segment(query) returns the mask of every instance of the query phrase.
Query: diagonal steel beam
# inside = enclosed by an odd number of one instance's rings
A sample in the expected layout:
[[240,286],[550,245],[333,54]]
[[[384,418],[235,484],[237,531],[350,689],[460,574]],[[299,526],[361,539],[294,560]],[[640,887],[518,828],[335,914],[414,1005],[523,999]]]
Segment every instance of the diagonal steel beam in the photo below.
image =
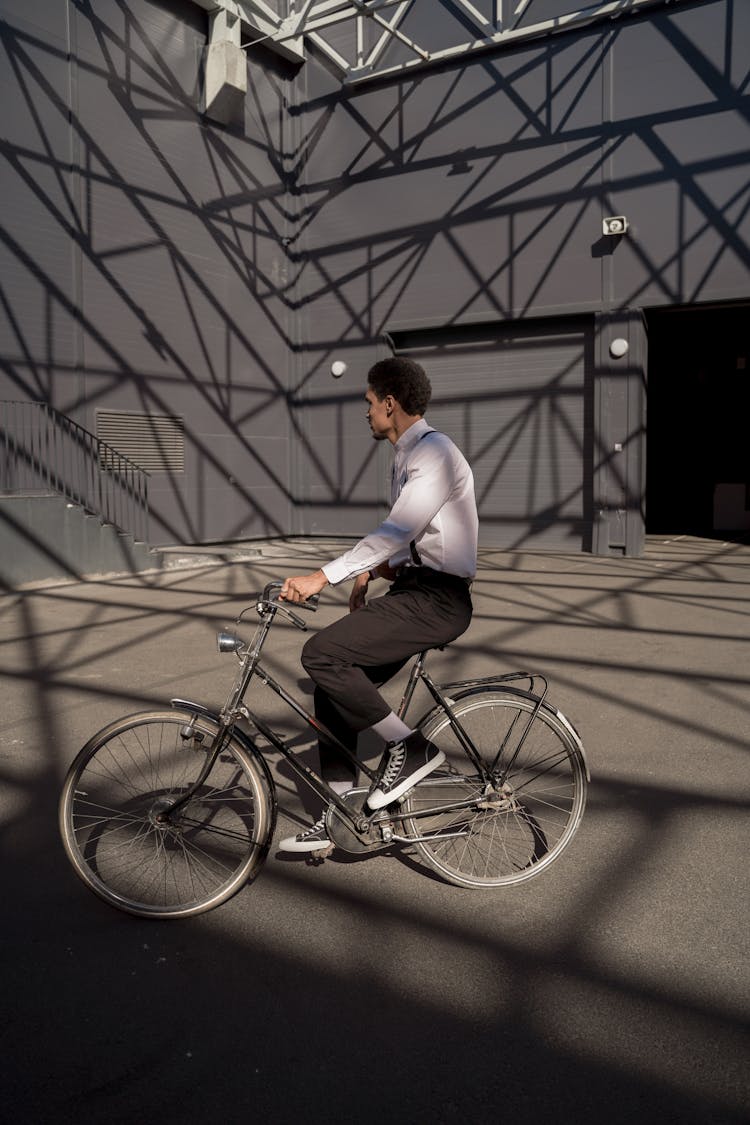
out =
[[[510,26],[502,27],[503,2],[498,0],[492,5],[494,16],[489,19],[480,11],[476,0],[452,0],[478,29],[477,39],[433,51],[420,45],[399,29],[404,17],[421,3],[424,11],[441,0],[290,0],[290,12],[283,20],[266,0],[192,0],[206,11],[213,13],[223,10],[240,19],[249,32],[251,43],[259,42],[297,62],[305,60],[304,37],[309,37],[337,66],[344,81],[357,84],[373,78],[397,75],[402,72],[542,37],[633,14],[654,7],[684,3],[689,0],[605,0],[586,4],[578,9],[532,24],[520,25],[531,0],[510,0]],[[348,21],[356,21],[354,57],[349,59],[325,39],[325,30]],[[394,66],[382,67],[378,65],[388,45],[396,39],[417,56]],[[365,60],[362,31],[366,19],[382,29],[382,34]],[[382,13],[396,7],[394,15],[388,20]]]
[[403,33],[399,31],[398,26],[406,11],[405,7],[401,9],[390,23],[377,14],[371,11],[362,0],[353,0],[354,4],[367,16],[384,29],[387,35],[394,37],[410,49],[426,62],[431,55]]
[[668,3],[673,6],[690,0],[609,0],[609,2],[586,7],[530,25],[518,27],[518,16],[509,30],[498,30],[481,38],[432,52],[427,59],[414,59],[387,67],[376,68],[369,62],[363,67],[351,67],[346,80],[352,84],[359,84],[375,78],[394,77],[405,72],[471,55],[525,42],[601,22],[614,20],[631,13],[635,14],[650,7],[663,7]]
[[[494,28],[492,22],[485,16],[468,0],[452,0],[458,7],[462,8],[472,21],[488,35],[488,29]],[[499,18],[494,25],[495,30],[499,27]]]
[[[370,53],[364,65],[365,68],[369,69],[373,68],[391,41],[391,37],[384,31]],[[391,22],[392,27],[397,28],[407,12],[410,8],[411,0],[401,0],[400,5]]]

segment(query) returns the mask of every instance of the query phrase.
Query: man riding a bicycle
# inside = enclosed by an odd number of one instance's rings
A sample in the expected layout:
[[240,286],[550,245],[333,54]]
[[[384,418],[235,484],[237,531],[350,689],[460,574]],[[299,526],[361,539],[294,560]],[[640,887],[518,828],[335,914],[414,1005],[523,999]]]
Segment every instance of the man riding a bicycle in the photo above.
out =
[[[378,690],[416,653],[452,642],[468,628],[472,612],[470,585],[476,573],[478,521],[472,471],[463,455],[449,437],[431,428],[423,417],[431,396],[431,384],[421,365],[397,356],[376,363],[369,372],[366,394],[368,420],[374,440],[389,440],[395,452],[391,480],[391,509],[385,521],[350,550],[312,573],[285,578],[280,598],[293,603],[302,603],[326,587],[354,578],[347,615],[309,639],[302,652],[302,664],[315,684],[315,716],[354,754],[359,733],[370,728],[384,740],[388,758],[380,784],[366,798],[369,809],[378,810],[393,802],[444,762],[444,753],[395,714]],[[321,738],[319,747],[322,776],[339,795],[355,786],[353,766]],[[311,827],[280,842],[282,851],[313,852],[330,848],[324,816]],[[369,583],[383,577],[392,583],[385,595],[367,601]]]
[[[251,607],[260,617],[251,642],[222,629],[218,651],[235,654],[239,665],[221,710],[190,699],[173,698],[169,710],[148,710],[114,719],[89,738],[68,768],[58,805],[64,849],[80,879],[108,905],[143,918],[186,918],[216,907],[255,879],[268,855],[274,832],[277,790],[265,754],[275,750],[327,806],[320,822],[279,844],[283,850],[323,856],[334,847],[358,855],[407,844],[448,883],[469,888],[505,887],[529,879],[550,866],[573,839],[583,814],[589,777],[581,738],[564,714],[547,700],[547,677],[526,671],[503,672],[438,685],[425,669],[426,650],[455,640],[468,626],[472,611],[469,588],[476,563],[477,519],[471,470],[452,442],[423,421],[431,389],[422,369],[408,360],[394,359],[373,367],[367,391],[368,417],[374,437],[394,445],[392,507],[387,520],[352,549],[314,573],[270,582],[237,619],[238,626]],[[285,618],[302,630],[306,623],[278,598],[314,609],[320,589],[354,577],[349,614],[308,641],[302,659],[315,685],[315,719],[262,664],[262,651],[276,619]],[[318,776],[244,699],[253,680],[284,701],[319,737],[323,777]],[[387,744],[378,769],[356,759],[357,734],[370,727]],[[377,689],[411,658],[415,657],[396,715]],[[433,702],[412,726],[405,721],[417,684],[422,684]],[[365,594],[375,575],[392,581],[387,593],[368,602]],[[369,786],[354,786],[355,768],[369,779]]]

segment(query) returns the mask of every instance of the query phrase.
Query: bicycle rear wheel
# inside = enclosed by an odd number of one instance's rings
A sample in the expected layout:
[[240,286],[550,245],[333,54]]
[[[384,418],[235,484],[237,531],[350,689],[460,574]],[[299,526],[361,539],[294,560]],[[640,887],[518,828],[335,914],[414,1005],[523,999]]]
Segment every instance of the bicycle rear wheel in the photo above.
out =
[[135,714],[110,725],[92,738],[71,764],[60,799],[60,828],[65,850],[78,875],[101,899],[128,913],[151,918],[185,918],[222,904],[257,873],[266,855],[273,827],[273,798],[264,772],[234,736],[226,743],[206,780],[185,805],[165,817],[164,813],[196,780],[213,747],[217,728],[212,719],[180,711]]
[[[541,872],[558,857],[571,840],[581,820],[586,798],[587,770],[579,742],[564,718],[546,704],[539,710],[511,767],[504,773],[538,700],[524,692],[493,689],[471,694],[453,705],[453,712],[488,769],[501,751],[490,786],[482,779],[461,746],[443,709],[429,715],[421,728],[425,736],[446,752],[447,765],[429,776],[409,793],[404,806],[406,828],[425,860],[449,882],[466,887],[496,887],[522,882]],[[413,814],[440,807],[454,806],[416,818]]]

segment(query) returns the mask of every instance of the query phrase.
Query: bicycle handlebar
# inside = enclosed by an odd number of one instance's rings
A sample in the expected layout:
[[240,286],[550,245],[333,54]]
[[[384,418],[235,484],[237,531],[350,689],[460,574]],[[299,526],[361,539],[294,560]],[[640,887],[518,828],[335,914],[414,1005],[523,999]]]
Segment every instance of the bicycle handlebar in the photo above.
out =
[[[266,611],[266,607],[270,607],[286,616],[297,627],[304,631],[308,630],[306,623],[291,610],[288,605],[280,601],[278,595],[283,586],[281,581],[273,581],[267,584],[257,602],[256,608],[261,615]],[[311,595],[305,602],[294,603],[296,607],[312,612],[317,611],[319,600],[319,595]]]
[[[274,596],[273,591],[280,591],[283,587],[283,582],[275,580],[267,584],[260,600],[264,602],[278,603],[278,593]],[[303,609],[313,612],[317,610],[319,602],[319,593],[311,596],[303,602],[295,603],[296,608]]]

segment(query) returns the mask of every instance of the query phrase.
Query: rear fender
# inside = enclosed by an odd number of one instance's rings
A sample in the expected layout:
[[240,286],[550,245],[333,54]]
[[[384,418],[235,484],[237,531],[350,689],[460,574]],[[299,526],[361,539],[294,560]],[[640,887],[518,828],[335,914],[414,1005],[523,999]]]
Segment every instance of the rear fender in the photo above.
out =
[[[520,689],[510,687],[500,682],[493,684],[484,682],[481,687],[476,684],[470,687],[460,683],[445,685],[442,690],[450,707],[469,696],[486,694],[501,690],[505,694],[516,695],[535,704],[539,702],[538,697]],[[543,702],[541,708],[552,714],[564,727],[580,753],[585,771],[587,781],[590,781],[590,773],[585,751],[580,736],[571,722],[553,705]],[[439,705],[434,705],[420,719],[417,726],[420,730],[444,709]]]

